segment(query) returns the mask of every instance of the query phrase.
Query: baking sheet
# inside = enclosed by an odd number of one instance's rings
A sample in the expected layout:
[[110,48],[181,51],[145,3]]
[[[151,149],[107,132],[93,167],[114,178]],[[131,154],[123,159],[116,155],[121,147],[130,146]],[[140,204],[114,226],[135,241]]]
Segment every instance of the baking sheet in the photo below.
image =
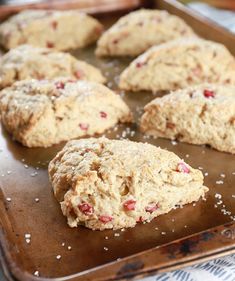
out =
[[[205,201],[201,200],[197,203],[188,205],[182,209],[178,209],[157,218],[150,223],[138,224],[135,228],[116,231],[93,231],[80,227],[73,229],[69,228],[61,212],[60,207],[53,195],[51,187],[48,181],[47,168],[48,163],[63,146],[62,144],[46,149],[32,149],[26,148],[13,141],[9,135],[1,127],[0,138],[0,178],[1,198],[0,209],[1,223],[4,229],[5,245],[7,247],[11,256],[11,262],[15,262],[15,267],[22,272],[33,274],[38,271],[40,276],[49,278],[60,277],[83,272],[96,267],[164,244],[213,227],[232,221],[235,215],[235,156],[219,152],[204,146],[197,146],[173,142],[168,140],[148,138],[138,131],[138,121],[144,105],[162,93],[154,94],[148,92],[126,93],[117,89],[117,85],[119,74],[128,64],[132,60],[129,58],[99,59],[94,56],[94,45],[89,48],[73,53],[77,57],[93,64],[100,68],[108,79],[108,86],[118,92],[130,106],[135,115],[136,124],[130,125],[123,125],[113,129],[105,134],[108,138],[126,138],[137,141],[148,142],[174,152],[195,168],[201,169],[205,176],[205,184],[210,188]],[[108,25],[116,19],[108,19]]]

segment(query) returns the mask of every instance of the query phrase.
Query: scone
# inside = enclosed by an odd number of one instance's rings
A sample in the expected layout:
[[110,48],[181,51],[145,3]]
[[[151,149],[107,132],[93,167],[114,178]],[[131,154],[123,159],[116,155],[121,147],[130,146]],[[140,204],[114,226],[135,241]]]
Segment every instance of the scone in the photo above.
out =
[[173,92],[161,98],[157,98],[145,106],[145,112],[141,119],[141,127],[142,131],[150,135],[172,139],[176,139],[180,141],[195,144],[208,144],[218,150],[226,152],[235,153],[235,86],[231,86],[207,84],[198,86],[191,87]]
[[16,15],[14,15],[0,25],[0,43],[5,49],[10,49],[23,44],[30,44],[35,46],[53,48],[60,50],[65,50],[85,47],[86,46],[96,41],[102,33],[103,27],[97,20],[81,12],[74,10],[67,11],[29,10],[25,10]]
[[191,37],[196,36],[192,29],[180,18],[174,15],[169,14],[167,11],[154,10],[140,9],[142,10],[135,11],[121,18],[109,29],[104,33],[98,41],[98,45],[95,53],[99,56],[135,56],[142,53],[152,46],[166,42],[181,37]]
[[102,133],[107,129],[111,128],[118,122],[126,122],[131,121],[131,114],[129,108],[119,96],[109,89],[101,84],[85,81],[74,81],[67,78],[59,78],[52,80],[26,80],[18,82],[0,92],[0,107],[1,121],[8,132],[14,136],[12,137],[28,147],[47,147],[60,142],[87,135],[93,135],[97,133]]
[[223,45],[218,43],[201,39],[194,39],[179,39],[151,48],[146,52],[131,63],[120,76],[120,81],[119,85],[121,89],[134,91],[145,90],[149,90],[154,92],[162,90],[173,90],[203,83],[212,83],[235,84],[235,59]]
[[55,196],[61,204],[62,212],[67,218],[70,227],[76,227],[79,225],[83,225],[94,230],[115,229],[126,227],[134,227],[137,222],[149,221],[158,216],[167,213],[171,210],[188,203],[199,200],[208,191],[207,187],[203,186],[203,176],[201,171],[194,169],[173,153],[156,147],[150,144],[133,142],[128,140],[110,140],[106,138],[91,138],[79,140],[70,141],[56,156],[49,164],[49,175],[53,188]]
[[45,48],[39,48],[28,45],[23,45],[11,50],[0,58],[0,89],[13,84],[15,81],[36,78],[34,79],[49,79],[57,77],[67,76],[76,79],[95,81],[95,82],[104,83],[106,79],[102,74],[100,70],[85,62],[79,60],[67,53],[60,52]]

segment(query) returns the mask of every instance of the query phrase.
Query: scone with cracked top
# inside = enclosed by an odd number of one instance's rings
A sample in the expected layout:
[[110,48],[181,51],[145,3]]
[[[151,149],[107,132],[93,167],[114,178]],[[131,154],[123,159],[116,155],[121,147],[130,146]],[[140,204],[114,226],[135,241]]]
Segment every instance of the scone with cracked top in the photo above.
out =
[[106,138],[91,138],[78,140],[68,142],[66,145],[49,164],[49,175],[53,188],[55,196],[61,204],[62,212],[67,218],[70,227],[76,227],[82,225],[94,230],[117,229],[128,227],[134,227],[137,222],[149,221],[158,216],[167,213],[178,206],[197,201],[208,191],[207,187],[203,186],[203,175],[200,171],[191,167],[173,153],[156,147],[150,144],[133,142],[128,140],[110,140]]
[[132,115],[128,107],[120,97],[120,96],[101,84],[85,81],[74,81],[67,78],[57,78],[53,80],[28,80],[17,82],[10,87],[5,89],[0,92],[0,107],[1,121],[8,132],[17,140],[27,147],[47,147],[68,140],[88,135],[93,135],[97,133],[102,133],[119,122],[130,122],[132,119]]
[[100,70],[93,66],[83,61],[78,60],[70,54],[56,51],[46,48],[39,48],[28,45],[23,45],[11,50],[0,58],[0,89],[10,85],[16,81],[35,78],[36,79],[49,79],[57,77],[69,77],[80,80],[88,80],[103,83],[107,80],[102,74]]
[[191,87],[173,92],[160,98],[157,98],[145,106],[145,112],[141,119],[141,130],[147,134],[159,137],[174,139],[193,144],[208,144],[218,150],[235,154],[235,86],[208,84]]
[[226,47],[219,43],[197,38],[192,39],[177,39],[151,48],[131,63],[121,74],[119,86],[121,89],[133,91],[146,90],[152,91],[154,92],[164,90],[174,90],[204,83],[212,83],[235,84],[235,59],[226,48]]
[[11,49],[23,44],[30,44],[36,46],[54,48],[58,50],[65,50],[85,47],[86,46],[96,41],[104,30],[102,24],[92,17],[76,10],[59,11],[47,10],[24,10],[8,19],[0,25],[0,44],[7,49]]
[[140,9],[142,10],[135,11],[128,14],[119,19],[116,23],[101,36],[97,43],[96,55],[101,56],[136,56],[142,53],[151,47],[180,37],[196,37],[196,35],[190,26],[187,25],[182,19],[177,16],[169,14],[167,11]]

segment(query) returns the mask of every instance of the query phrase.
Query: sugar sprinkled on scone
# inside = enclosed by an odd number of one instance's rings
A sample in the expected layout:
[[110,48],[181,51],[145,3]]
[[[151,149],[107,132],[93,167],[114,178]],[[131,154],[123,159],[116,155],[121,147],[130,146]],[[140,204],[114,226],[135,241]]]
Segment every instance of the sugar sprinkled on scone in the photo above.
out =
[[35,46],[53,48],[60,50],[65,50],[85,47],[86,46],[96,41],[102,33],[103,27],[96,19],[79,11],[73,10],[62,11],[34,10],[24,10],[8,19],[0,25],[0,44],[7,49],[11,49],[23,44],[30,44]]
[[142,9],[130,13],[122,17],[109,29],[102,35],[97,44],[96,54],[99,56],[135,56],[142,53],[152,46],[159,44],[181,37],[192,37],[196,36],[192,29],[180,18],[174,15],[169,14],[167,11],[153,10]]
[[111,128],[119,122],[130,122],[132,117],[130,110],[120,96],[101,84],[85,81],[77,81],[67,78],[57,78],[53,80],[27,80],[18,82],[0,92],[0,111],[2,123],[6,129],[13,137],[24,145],[30,147],[47,147],[60,142],[87,135],[93,135],[97,133],[102,133],[107,129]]
[[143,132],[152,136],[173,139],[194,144],[208,144],[218,150],[233,153],[235,153],[235,86],[227,85],[204,84],[204,85],[195,86],[173,92],[160,98],[157,98],[145,106],[145,112],[141,119],[141,128]]
[[121,89],[134,91],[147,90],[154,92],[164,90],[173,90],[203,83],[212,83],[235,84],[235,59],[226,48],[226,47],[218,43],[197,38],[190,38],[186,39],[178,39],[151,48],[135,60],[121,73],[119,86]]
[[23,45],[11,50],[0,58],[0,89],[10,85],[16,81],[35,78],[36,79],[49,79],[57,77],[70,77],[79,80],[87,80],[102,83],[106,81],[100,70],[89,64],[83,61],[78,60],[68,53],[60,52],[46,48],[35,47],[28,45]]
[[127,227],[134,227],[137,222],[149,221],[158,216],[167,213],[178,206],[193,202],[204,196],[209,189],[203,185],[203,176],[201,171],[194,169],[173,153],[156,147],[152,145],[124,140],[111,140],[104,138],[90,138],[74,141],[70,141],[56,156],[49,164],[49,174],[55,195],[58,200],[61,204],[63,214],[67,217],[69,226],[74,227],[79,225],[83,225],[94,230],[115,229]]

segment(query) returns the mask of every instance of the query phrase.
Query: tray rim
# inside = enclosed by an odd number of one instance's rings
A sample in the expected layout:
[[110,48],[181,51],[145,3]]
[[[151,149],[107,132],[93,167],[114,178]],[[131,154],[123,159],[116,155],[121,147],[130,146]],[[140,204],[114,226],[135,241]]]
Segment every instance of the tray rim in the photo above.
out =
[[[173,0],[153,0],[155,4],[155,8],[157,5],[157,8],[169,10],[173,15],[175,11],[180,14],[179,16],[183,18],[187,23],[187,21],[188,17],[196,23],[203,25],[206,29],[213,31],[219,35],[223,35],[224,39],[222,39],[218,36],[216,39],[208,38],[208,40],[211,40],[224,44],[235,57],[235,34],[230,31],[217,23],[217,22],[213,21],[205,16],[196,12],[196,11],[189,8],[187,6],[180,2]],[[207,33],[207,37],[209,34],[209,38],[212,35]],[[204,37],[203,34],[202,37]]]
[[[138,278],[181,268],[206,261],[216,258],[235,253],[235,222],[231,222],[214,227],[173,241],[126,257],[121,259],[121,261],[113,261],[103,265],[75,274],[63,277],[51,278],[37,277],[27,272],[22,271],[13,260],[11,255],[8,250],[9,246],[9,242],[4,233],[4,227],[0,218],[0,263],[3,269],[3,272],[7,280],[13,281],[17,280],[28,281],[46,281],[85,280],[89,281],[94,280],[123,280],[127,278]],[[170,248],[171,246],[186,242],[186,243],[190,243],[203,234],[213,235],[209,242],[212,244],[208,255],[208,249],[205,251],[201,250],[199,256],[192,255],[186,258],[183,255],[177,259],[177,263],[170,262],[164,266],[160,266],[153,262],[149,262],[147,265],[148,267],[152,266],[151,269],[140,267],[134,267],[130,273],[128,266],[130,267],[140,258],[146,259],[150,253],[158,255],[162,250]],[[156,5],[160,3],[160,8],[165,7],[170,7],[181,12],[186,15],[213,29],[219,33],[223,33],[225,35],[235,43],[235,35],[202,15],[197,14],[180,3],[173,0],[151,0],[150,2]],[[139,1],[140,5],[135,5],[138,1],[133,0],[132,2],[133,6],[129,5],[120,9],[128,11],[130,9],[141,8],[146,1],[141,0]],[[106,9],[98,11],[98,14],[102,13],[102,14],[106,15],[112,11]],[[121,275],[120,273],[121,268],[127,266],[128,271],[123,271]],[[92,8],[90,10],[92,14],[96,14]],[[2,10],[2,6],[0,4],[0,11]],[[103,273],[103,277],[98,276]]]
[[[46,1],[36,3],[20,4],[0,5],[0,20],[4,20],[8,17],[25,9],[46,9],[51,10],[49,9],[60,10],[73,9],[77,9],[90,14],[108,13],[109,12],[116,11],[129,10],[138,8],[147,4],[148,0],[119,0],[118,3],[114,0],[90,0],[89,3],[85,0],[54,0],[50,2],[44,2]],[[152,0],[149,1],[152,2]]]
[[[230,222],[181,238],[164,244],[123,258],[119,261],[114,261],[75,274],[53,278],[37,277],[27,272],[23,272],[16,264],[15,262],[11,260],[11,256],[7,249],[9,245],[8,241],[4,234],[3,228],[0,224],[0,261],[6,278],[10,281],[59,281],[69,281],[76,280],[80,281],[109,280],[124,280],[128,278],[138,279],[137,278],[150,276],[154,274],[161,273],[208,261],[212,259],[221,257],[235,253],[235,222]],[[196,243],[196,247],[193,246],[194,253],[187,255],[183,252],[179,253],[180,257],[177,257],[177,262],[174,262],[174,259],[167,257],[165,262],[165,266],[157,265],[151,257],[162,257],[162,251],[167,251],[170,253],[179,249],[181,244],[193,245]],[[203,244],[205,242],[209,243],[209,249],[204,250]]]

